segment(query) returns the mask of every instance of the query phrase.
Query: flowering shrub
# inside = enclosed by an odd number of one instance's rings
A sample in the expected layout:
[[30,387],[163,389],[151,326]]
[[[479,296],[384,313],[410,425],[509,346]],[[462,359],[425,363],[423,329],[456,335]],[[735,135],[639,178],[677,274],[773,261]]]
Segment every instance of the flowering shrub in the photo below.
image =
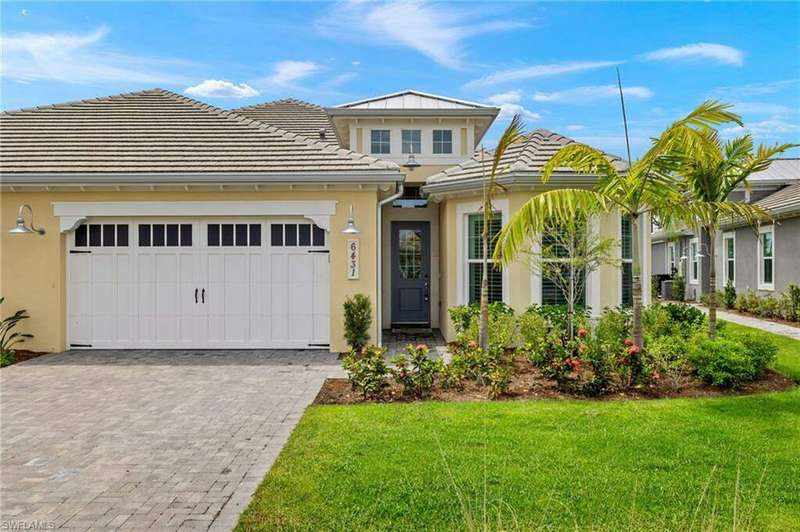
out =
[[434,385],[437,376],[442,372],[443,364],[440,360],[434,360],[429,357],[429,349],[427,345],[421,344],[414,346],[409,344],[406,349],[406,354],[398,355],[391,360],[394,366],[391,372],[395,380],[403,386],[405,394],[420,398],[429,396]]
[[353,388],[360,391],[365,398],[377,396],[387,384],[389,369],[385,362],[386,349],[374,345],[364,347],[360,353],[353,348],[342,360],[342,365],[348,377]]
[[751,290],[740,294],[736,296],[734,305],[735,309],[744,312],[767,318],[779,318],[791,321],[796,321],[800,320],[800,287],[793,284],[789,284],[783,293],[776,297],[770,295],[762,296]]

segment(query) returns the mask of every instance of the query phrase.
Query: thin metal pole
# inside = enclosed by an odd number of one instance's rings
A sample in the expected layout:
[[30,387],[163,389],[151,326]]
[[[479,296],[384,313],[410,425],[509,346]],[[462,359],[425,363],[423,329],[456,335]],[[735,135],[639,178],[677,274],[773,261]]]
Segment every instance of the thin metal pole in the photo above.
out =
[[618,85],[620,97],[623,119],[624,128],[629,168],[632,166],[632,161],[628,129],[626,111],[621,81],[620,72],[619,68],[617,66],[616,70],[618,81]]

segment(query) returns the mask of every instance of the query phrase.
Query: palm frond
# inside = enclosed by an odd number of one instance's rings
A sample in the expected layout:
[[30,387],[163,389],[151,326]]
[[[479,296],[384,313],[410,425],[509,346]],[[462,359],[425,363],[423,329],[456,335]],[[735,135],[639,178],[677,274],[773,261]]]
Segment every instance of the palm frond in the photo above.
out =
[[557,168],[567,167],[579,174],[588,174],[612,179],[619,176],[617,171],[604,153],[594,148],[581,144],[570,144],[561,148],[543,167],[541,173],[541,182],[546,183]]
[[494,250],[494,259],[505,265],[513,261],[517,255],[530,244],[532,236],[542,231],[549,220],[572,220],[577,216],[585,216],[607,210],[609,202],[603,195],[595,191],[580,189],[558,189],[544,192],[533,197],[514,213],[508,222],[503,228],[497,238]]

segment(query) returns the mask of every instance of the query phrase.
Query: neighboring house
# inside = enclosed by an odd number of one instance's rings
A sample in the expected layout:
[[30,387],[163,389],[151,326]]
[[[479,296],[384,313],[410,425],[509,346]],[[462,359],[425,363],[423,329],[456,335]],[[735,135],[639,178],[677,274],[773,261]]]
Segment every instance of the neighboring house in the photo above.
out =
[[[757,229],[743,223],[723,225],[715,242],[716,270],[716,286],[721,290],[730,278],[737,292],[752,290],[763,294],[778,294],[790,283],[800,284],[800,159],[794,158],[775,159],[767,170],[752,174],[748,180],[749,189],[742,187],[731,194],[728,200],[754,203],[764,208],[773,219],[774,223],[763,224]],[[652,249],[652,275],[667,276],[675,272],[684,273],[686,278],[686,298],[697,301],[701,295],[710,292],[708,244],[707,236],[703,234],[696,235],[688,229],[670,234],[657,230],[651,235]]]
[[[342,304],[352,294],[364,293],[380,308],[370,334],[378,342],[381,328],[406,326],[439,327],[452,339],[447,307],[476,300],[480,266],[474,243],[480,227],[481,163],[472,156],[499,109],[411,90],[328,108],[292,99],[225,111],[161,89],[0,113],[0,185],[2,192],[2,282],[5,312],[25,307],[33,317],[25,325],[36,335],[28,347],[51,352],[68,348],[317,348],[344,350]],[[561,172],[544,188],[537,179],[542,163],[571,139],[537,129],[508,151],[500,180],[507,189],[497,200],[494,232],[536,191],[565,186],[591,186],[593,179]],[[585,297],[594,312],[630,299],[630,239],[622,235],[627,224],[612,212],[592,222],[600,233],[623,239],[623,269],[606,268],[590,276]],[[559,297],[521,261],[501,272],[491,272],[491,297],[521,310],[533,302],[555,302]],[[35,225],[45,228],[45,235],[11,235],[19,208],[26,203],[32,207]]]

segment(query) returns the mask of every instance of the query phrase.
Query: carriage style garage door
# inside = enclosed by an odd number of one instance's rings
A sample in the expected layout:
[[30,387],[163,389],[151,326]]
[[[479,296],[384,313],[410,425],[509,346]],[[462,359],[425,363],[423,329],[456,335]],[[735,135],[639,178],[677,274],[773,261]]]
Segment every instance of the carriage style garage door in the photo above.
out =
[[73,348],[323,348],[329,344],[329,273],[328,234],[306,219],[117,219],[93,220],[77,228],[68,238],[68,344]]

